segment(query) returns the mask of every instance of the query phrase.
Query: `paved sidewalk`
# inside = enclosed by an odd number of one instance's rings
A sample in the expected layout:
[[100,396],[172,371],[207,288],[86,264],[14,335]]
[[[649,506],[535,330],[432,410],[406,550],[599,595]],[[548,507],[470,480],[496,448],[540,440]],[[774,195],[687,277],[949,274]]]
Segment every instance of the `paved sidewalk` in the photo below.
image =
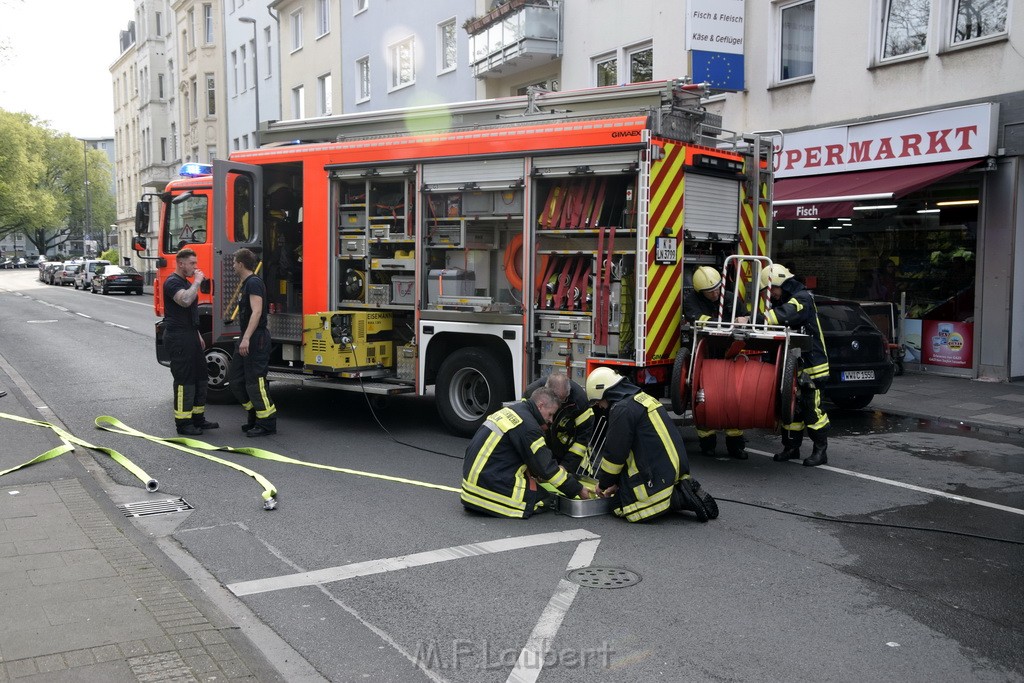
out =
[[155,563],[142,549],[149,541],[131,539],[137,532],[129,526],[121,529],[103,510],[112,508],[108,499],[101,506],[77,478],[0,488],[0,647],[0,680],[134,682],[280,680],[278,675],[227,620],[202,599],[189,596],[190,584],[163,559]]
[[875,397],[868,408],[892,414],[946,422],[1013,435],[1024,435],[1024,382],[995,382],[943,376],[929,373],[909,371],[903,375],[896,377],[887,393]]

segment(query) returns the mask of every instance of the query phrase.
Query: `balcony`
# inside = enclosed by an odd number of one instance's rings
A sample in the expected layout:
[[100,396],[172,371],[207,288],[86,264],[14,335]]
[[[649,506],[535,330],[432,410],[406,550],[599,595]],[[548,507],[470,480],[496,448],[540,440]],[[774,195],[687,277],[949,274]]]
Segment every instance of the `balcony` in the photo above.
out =
[[544,62],[560,58],[562,54],[561,8],[562,0],[510,0],[482,16],[468,21],[464,26],[469,36],[471,65],[477,78],[498,78],[528,70],[540,65]]

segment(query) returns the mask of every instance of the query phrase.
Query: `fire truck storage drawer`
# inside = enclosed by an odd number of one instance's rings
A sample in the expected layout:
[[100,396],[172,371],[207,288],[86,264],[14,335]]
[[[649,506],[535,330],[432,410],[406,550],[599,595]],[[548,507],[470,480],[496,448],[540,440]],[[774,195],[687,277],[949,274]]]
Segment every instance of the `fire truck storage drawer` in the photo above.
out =
[[366,237],[341,237],[341,246],[339,255],[349,257],[365,257],[366,253]]
[[566,368],[564,360],[539,360],[540,370],[540,375],[544,377],[548,376],[551,372],[557,370],[566,372],[570,379],[583,386],[586,386],[586,365],[585,361],[573,362],[570,367]]
[[592,322],[589,317],[581,316],[539,315],[538,334],[545,336],[563,336],[570,335],[576,337],[581,336],[589,338],[592,333]]
[[565,338],[551,337],[553,338],[540,338],[539,345],[541,362],[548,360],[560,360],[564,362],[567,356],[571,355],[574,361],[585,360],[591,354],[591,344],[589,340],[576,340]]
[[391,303],[396,304],[413,304],[415,299],[415,291],[414,287],[415,279],[411,276],[400,276],[396,275],[391,278],[392,298]]
[[343,230],[360,229],[365,228],[365,209],[348,210],[342,209],[339,214],[339,228]]
[[453,296],[458,297],[471,296],[475,295],[475,273],[456,268],[449,269],[433,269],[429,271],[428,280],[428,302],[435,303],[439,296]]

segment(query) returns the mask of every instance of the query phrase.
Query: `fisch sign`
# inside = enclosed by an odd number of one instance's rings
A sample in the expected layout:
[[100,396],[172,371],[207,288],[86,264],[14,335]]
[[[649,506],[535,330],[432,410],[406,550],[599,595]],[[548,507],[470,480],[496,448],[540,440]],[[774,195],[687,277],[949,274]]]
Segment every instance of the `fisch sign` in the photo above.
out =
[[995,154],[998,111],[998,103],[985,103],[866,123],[788,133],[784,137],[784,147],[779,146],[779,138],[775,138],[774,168],[776,178],[823,174],[979,158]]

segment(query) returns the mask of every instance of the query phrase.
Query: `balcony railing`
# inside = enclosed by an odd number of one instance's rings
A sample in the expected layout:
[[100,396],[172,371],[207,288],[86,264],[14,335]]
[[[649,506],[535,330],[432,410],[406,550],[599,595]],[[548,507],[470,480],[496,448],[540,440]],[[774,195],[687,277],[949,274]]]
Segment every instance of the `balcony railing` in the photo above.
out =
[[471,63],[477,78],[495,78],[517,73],[540,65],[545,60],[559,59],[562,54],[562,31],[561,10],[562,0],[511,0],[482,16],[467,22],[464,26],[469,36]]

